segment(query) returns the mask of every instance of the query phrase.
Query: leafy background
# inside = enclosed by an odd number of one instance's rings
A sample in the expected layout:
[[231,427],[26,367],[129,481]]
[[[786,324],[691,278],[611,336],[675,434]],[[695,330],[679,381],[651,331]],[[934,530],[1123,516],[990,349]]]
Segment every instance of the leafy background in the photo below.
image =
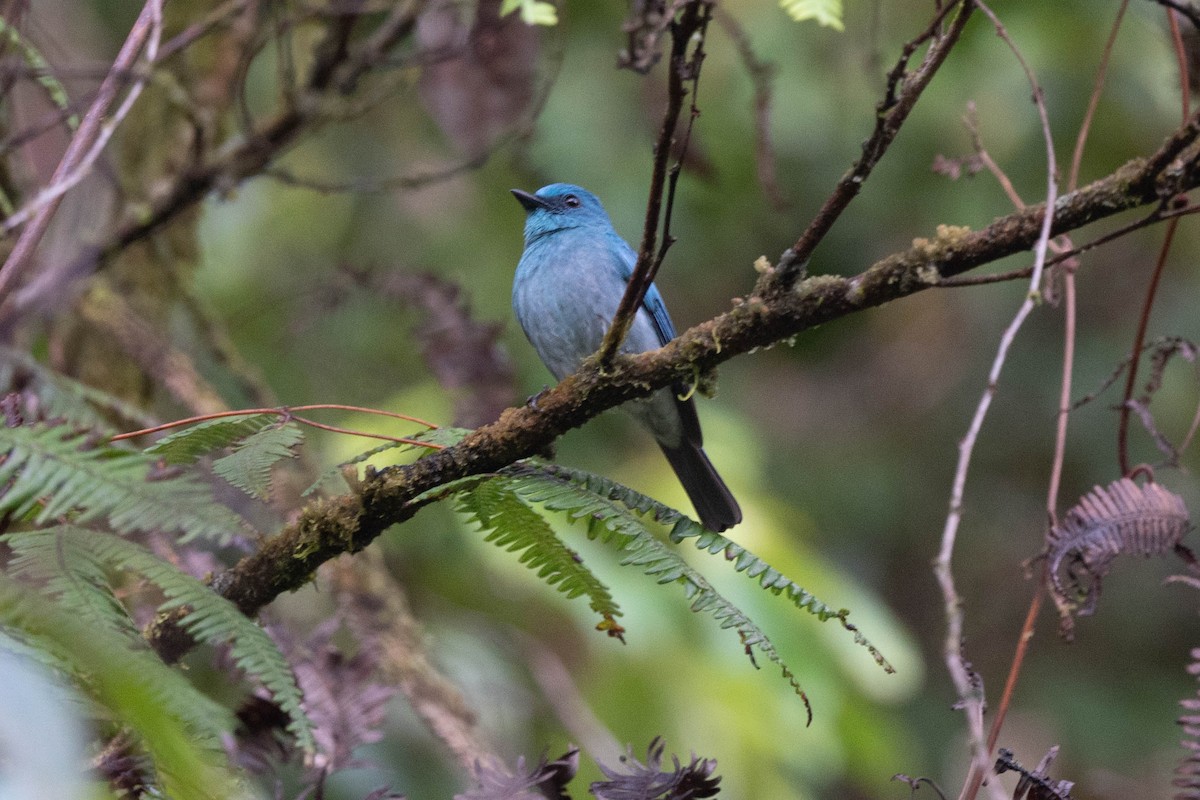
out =
[[[596,618],[583,600],[563,600],[445,504],[429,508],[376,544],[407,591],[432,655],[463,690],[501,755],[556,756],[574,742],[608,764],[627,743],[639,754],[656,734],[674,751],[716,758],[730,797],[903,797],[891,774],[928,775],[953,788],[966,764],[961,719],[941,663],[942,605],[929,568],[943,524],[955,455],[1001,331],[1026,291],[1021,283],[931,292],[835,324],[722,367],[718,397],[700,404],[709,451],[747,513],[732,536],[854,620],[898,669],[888,676],[837,625],[821,624],[695,552],[682,552],[769,632],[813,701],[815,722],[773,668],[752,669],[733,634],[690,612],[673,590],[652,586],[575,532],[570,540],[605,579],[625,610],[626,646],[592,630]],[[270,179],[251,180],[204,204],[194,266],[198,296],[283,403],[338,402],[380,407],[446,423],[522,401],[550,380],[511,318],[508,289],[521,248],[522,211],[506,191],[563,180],[585,185],[602,197],[619,231],[636,242],[644,209],[651,145],[665,93],[662,64],[647,77],[615,69],[624,4],[567,1],[555,26],[524,30],[502,58],[514,77],[498,91],[545,101],[535,124],[504,142],[480,168],[413,190],[321,192]],[[728,0],[721,7],[739,22],[758,57],[775,65],[769,125],[784,208],[774,206],[756,176],[754,85],[726,28],[710,32],[692,148],[671,227],[679,237],[658,280],[679,329],[712,316],[752,285],[754,258],[787,248],[853,158],[871,127],[884,73],[903,43],[927,23],[927,1],[848,2],[844,32],[792,20],[771,0]],[[1062,745],[1055,772],[1078,780],[1078,796],[1169,796],[1167,775],[1178,758],[1177,702],[1194,691],[1184,667],[1196,620],[1188,588],[1159,585],[1175,564],[1130,561],[1108,578],[1096,618],[1081,620],[1071,646],[1055,640],[1053,612],[1045,612],[1001,743],[1031,763],[1052,744]],[[977,18],[919,105],[894,148],[818,252],[809,270],[850,275],[944,223],[978,228],[1011,208],[987,173],[954,181],[931,171],[933,159],[971,153],[962,114],[974,102],[985,145],[1030,203],[1044,190],[1044,153],[1028,86],[1003,42]],[[1042,305],[1018,340],[978,448],[955,568],[966,601],[968,654],[992,693],[999,691],[1032,589],[1020,563],[1040,550],[1062,344],[1061,312]],[[355,183],[440,169],[474,156],[478,128],[508,129],[520,122],[495,109],[468,130],[460,113],[478,87],[451,73],[433,88],[414,72],[383,102],[352,123],[331,125],[289,153],[281,168],[307,180]],[[1179,119],[1175,66],[1160,7],[1134,2],[1116,48],[1084,161],[1083,181],[1155,147]],[[1054,4],[998,2],[994,5],[1045,87],[1060,160],[1070,152],[1116,2],[1064,0]],[[1081,273],[1077,397],[1096,388],[1127,352],[1161,232],[1150,229],[1088,255]],[[415,797],[449,797],[465,780],[401,699],[391,701],[385,738],[358,753],[369,765],[334,776],[327,797],[359,797],[387,782]],[[557,461],[600,473],[685,510],[686,499],[648,438],[620,414],[608,414],[559,441]],[[54,63],[106,63],[136,15],[139,4],[67,0],[37,4],[29,31]],[[1117,475],[1112,392],[1072,415],[1063,498],[1074,498]],[[1195,336],[1196,234],[1182,225],[1150,333]],[[489,352],[438,352],[436,333],[449,319],[430,286],[457,285],[473,319],[498,326],[503,362]],[[1191,367],[1175,366],[1156,408],[1161,426],[1177,435],[1187,427],[1197,395]],[[279,599],[270,614],[293,626],[317,625],[331,610],[320,584]],[[479,405],[435,367],[453,355],[492,375],[490,403]],[[250,72],[246,102],[251,115],[271,108],[277,80],[270,45]],[[308,457],[325,466],[365,449],[361,441],[317,436]],[[1197,506],[1190,454],[1159,478]],[[236,378],[214,361],[204,371],[235,405],[243,403]],[[1147,437],[1137,436],[1134,461],[1159,459]],[[47,246],[64,246],[73,231],[62,225]],[[377,288],[399,280],[410,302]],[[333,424],[396,428],[348,417]]]

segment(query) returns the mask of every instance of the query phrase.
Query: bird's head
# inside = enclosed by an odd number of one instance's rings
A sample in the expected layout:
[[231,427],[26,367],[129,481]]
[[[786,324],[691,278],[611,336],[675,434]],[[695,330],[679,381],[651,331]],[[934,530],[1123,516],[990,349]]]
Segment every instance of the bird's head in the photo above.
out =
[[600,231],[612,230],[611,222],[599,199],[586,189],[571,184],[557,183],[543,187],[533,194],[515,188],[512,193],[526,210],[525,236],[527,241],[557,231],[570,228],[593,227]]

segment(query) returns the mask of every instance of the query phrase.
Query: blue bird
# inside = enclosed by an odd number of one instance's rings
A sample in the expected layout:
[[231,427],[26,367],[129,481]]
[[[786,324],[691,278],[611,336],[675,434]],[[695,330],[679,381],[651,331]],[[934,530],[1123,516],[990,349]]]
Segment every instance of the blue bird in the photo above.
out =
[[[544,364],[559,380],[575,371],[584,359],[597,351],[616,311],[636,264],[636,253],[617,233],[597,196],[575,185],[556,183],[544,187],[535,194],[511,190],[526,211],[523,253],[516,270],[513,287],[513,305],[516,317]],[[652,433],[691,500],[705,528],[720,532],[742,521],[741,509],[702,449],[702,434],[693,399],[678,399],[685,386],[660,390],[650,397],[625,406]],[[656,286],[651,285],[620,350],[629,354],[658,349],[677,335]]]

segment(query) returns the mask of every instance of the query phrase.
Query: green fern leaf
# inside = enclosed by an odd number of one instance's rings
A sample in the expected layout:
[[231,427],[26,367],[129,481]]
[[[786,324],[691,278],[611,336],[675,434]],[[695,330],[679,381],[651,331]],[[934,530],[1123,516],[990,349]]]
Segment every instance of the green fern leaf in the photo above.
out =
[[108,567],[90,549],[68,546],[60,536],[43,535],[39,532],[22,532],[0,537],[12,550],[13,557],[9,564],[9,574],[40,587],[42,592],[56,599],[60,607],[76,616],[86,624],[119,632],[134,640],[140,637],[138,628],[116,596],[111,586]]
[[[583,473],[559,472],[557,468],[520,464],[504,469],[503,474],[511,477],[513,490],[524,499],[565,515],[569,520],[585,522],[588,537],[605,543],[624,553],[620,563],[624,566],[635,566],[661,584],[674,583],[680,584],[693,612],[710,614],[721,627],[736,629],[747,653],[753,662],[752,651],[757,651],[779,667],[784,678],[803,701],[811,723],[812,711],[807,695],[766,634],[745,613],[724,597],[697,571],[655,537],[646,526],[639,512],[619,500],[608,496],[609,490],[623,496],[632,491],[605,479]],[[581,481],[572,480],[571,474],[582,477]]]
[[272,426],[259,431],[237,444],[234,452],[213,462],[213,471],[231,484],[256,498],[266,500],[270,491],[272,467],[282,458],[295,458],[294,448],[303,441],[304,435],[299,426],[293,423],[288,423],[281,426]]
[[538,577],[570,598],[587,595],[592,609],[603,617],[600,628],[609,631],[621,631],[614,618],[622,615],[609,590],[583,563],[579,556],[559,539],[544,519],[520,500],[514,492],[513,481],[505,478],[494,478],[477,484],[458,495],[457,509],[469,516],[486,535],[484,539],[512,553],[520,553],[519,562],[537,572]]
[[[73,131],[79,126],[79,116],[73,108],[69,94],[56,75],[56,71],[34,44],[23,36],[17,26],[0,19],[0,33],[17,52],[45,91],[51,101],[63,112],[67,112],[66,121],[69,128]],[[5,216],[11,215],[13,211],[10,205],[4,212]]]
[[822,622],[835,618],[853,636],[855,643],[865,648],[880,667],[890,674],[896,671],[879,650],[848,620],[849,610],[834,609],[775,569],[744,547],[718,533],[710,531],[680,512],[634,490],[597,475],[556,465],[531,465],[532,468],[583,487],[589,492],[619,502],[643,517],[648,517],[669,528],[669,539],[677,544],[693,538],[696,548],[721,557],[720,561],[732,566],[734,570],[756,580],[762,588],[777,596],[784,596],[799,609],[814,615]]
[[225,417],[204,421],[163,437],[142,451],[172,465],[183,465],[193,463],[202,457],[231,446],[252,436],[278,420],[278,414],[253,414],[242,416]]
[[503,0],[500,11],[500,16],[504,16],[519,9],[522,21],[529,25],[541,25],[552,26],[557,24],[557,10],[553,3],[542,0]]
[[205,537],[225,542],[245,524],[228,509],[215,503],[208,487],[192,476],[185,475],[153,481],[151,474],[152,460],[141,453],[92,442],[89,432],[72,431],[64,425],[36,424],[0,428],[0,487],[0,512],[10,512],[19,518],[32,517],[36,525],[74,513],[79,525],[103,517],[115,531],[158,531],[181,534],[186,539]]
[[90,625],[20,583],[0,573],[0,648],[32,655],[68,677],[90,695],[105,716],[133,729],[152,759],[166,796],[208,798],[238,796],[231,776],[222,767],[221,737],[233,731],[234,715],[190,684],[179,671],[167,666],[139,640],[135,642],[108,628]]
[[[207,585],[185,573],[138,544],[113,535],[70,526],[60,526],[45,530],[8,534],[0,539],[11,546],[25,575],[58,578],[45,586],[68,608],[82,605],[83,586],[65,573],[75,565],[84,564],[85,576],[94,577],[96,566],[134,573],[158,587],[166,598],[158,611],[167,612],[180,607],[188,610],[180,625],[197,640],[216,645],[228,645],[234,661],[251,679],[259,682],[270,691],[275,702],[289,717],[289,730],[308,753],[315,748],[310,722],[302,709],[302,697],[288,662],[263,629],[240,612],[234,604],[212,591]],[[32,561],[41,563],[35,568],[31,566]]]
[[107,431],[112,430],[112,415],[145,427],[155,424],[152,418],[143,410],[113,396],[62,375],[40,363],[25,351],[0,345],[0,393],[17,390],[23,395],[37,397],[39,416],[46,419],[60,418],[68,419],[98,430]]
[[795,21],[815,20],[818,24],[840,31],[844,30],[843,17],[843,5],[842,0],[780,0],[780,5]]

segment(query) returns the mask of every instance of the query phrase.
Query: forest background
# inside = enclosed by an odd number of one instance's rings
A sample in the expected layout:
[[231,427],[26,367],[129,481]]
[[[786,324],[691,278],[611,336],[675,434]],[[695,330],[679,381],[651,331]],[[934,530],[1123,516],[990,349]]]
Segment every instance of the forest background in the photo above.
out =
[[[637,248],[659,169],[686,150],[670,210],[672,244],[656,279],[681,333],[762,288],[879,128],[918,85],[917,65],[945,47],[894,140],[810,256],[808,275],[855,276],[891,254],[929,247],[929,265],[1000,274],[1035,264],[1036,237],[970,264],[954,261],[955,236],[1015,213],[1005,182],[1030,207],[1047,199],[1047,133],[1053,139],[1058,196],[1156,152],[1192,112],[1181,99],[1180,58],[1194,29],[1186,3],[998,0],[959,24],[965,3],[900,0],[807,4],[752,0],[675,4],[677,25],[698,12],[705,26],[678,44],[692,58],[675,148],[654,150],[671,99],[672,33],[650,3],[505,3],[381,3],[10,1],[2,2],[5,232],[0,311],[9,429],[51,427],[55,398],[78,396],[101,410],[103,435],[228,409],[337,404],[371,407],[465,429],[491,422],[551,381],[511,316],[510,291],[524,216],[508,189],[572,181],[600,195],[619,232]],[[1200,498],[1189,435],[1196,407],[1196,226],[1185,214],[1113,238],[1053,272],[1006,355],[994,395],[985,391],[1002,336],[1031,292],[1027,275],[981,285],[900,290],[885,306],[815,315],[774,337],[787,343],[728,358],[705,350],[702,367],[725,361],[699,401],[708,452],[742,504],[746,520],[726,535],[846,617],[895,670],[888,673],[835,615],[824,621],[738,574],[721,551],[667,544],[767,634],[805,698],[749,643],[607,545],[534,503],[621,604],[616,619],[565,596],[483,536],[467,500],[432,502],[355,554],[238,604],[264,621],[297,677],[315,740],[306,757],[284,733],[268,756],[228,727],[225,756],[199,759],[249,796],[366,797],[383,785],[414,798],[460,794],[503,773],[518,783],[539,758],[582,747],[573,797],[628,751],[644,762],[656,736],[687,765],[694,753],[730,797],[906,797],[913,789],[894,774],[929,778],[954,797],[978,761],[977,694],[1007,713],[996,742],[1030,770],[1057,744],[1049,774],[1074,781],[1077,797],[1169,797],[1181,761],[1180,700],[1194,696],[1195,594],[1163,578],[1187,571],[1158,526],[1140,546],[1125,527],[1118,548],[1169,557],[1116,560],[1095,610],[1063,641],[1054,602],[1044,601],[1011,704],[999,701],[1043,567],[1049,491],[1056,514],[1142,462],[1191,508]],[[171,541],[169,525],[107,526],[196,578],[217,576],[317,502],[300,489],[378,442],[310,429],[303,444],[285,443],[266,502],[251,502],[226,485],[218,494],[258,529],[211,547]],[[70,652],[43,659],[60,678],[82,677],[90,755],[112,787],[186,769],[139,738],[149,735],[102,687],[116,663]],[[554,462],[603,476],[689,514],[691,506],[647,435],[623,415],[609,412],[555,441]],[[111,72],[120,92],[108,109],[113,141],[65,198],[19,272],[9,268],[45,202],[38,198]],[[73,610],[46,570],[19,569],[21,533],[86,520],[87,501],[53,508],[54,491],[17,498],[8,486],[8,572],[47,590],[46,615]],[[161,586],[127,558],[87,573],[163,653]],[[1127,448],[1119,445],[1124,377],[1070,414],[1062,452],[1055,455],[1066,341],[1073,342],[1070,399],[1091,398],[1127,360],[1144,317],[1149,344],[1136,387],[1161,377],[1147,403],[1129,405]],[[227,647],[209,644],[187,655],[187,679],[229,710],[244,708],[258,673],[239,680]],[[1075,247],[1147,218],[1157,205],[1146,199],[1066,224]],[[346,410],[302,412],[337,427],[410,438],[421,426]],[[1195,132],[1179,149],[1179,192],[1163,192],[1158,211],[1189,208]],[[4,641],[49,651],[39,627],[6,605]],[[958,449],[984,396],[992,398],[966,473]],[[141,27],[145,38],[123,74],[111,69],[123,42]],[[962,656],[947,608],[947,573],[961,596]],[[947,518],[956,477],[965,479],[961,525],[951,534]],[[321,484],[331,496],[359,491],[366,475]],[[791,18],[788,7],[827,10],[826,24]],[[59,378],[75,378],[128,405],[100,399]],[[887,80],[910,42],[907,80]],[[375,466],[413,460],[406,450],[376,456]],[[931,566],[953,544],[952,574]]]

